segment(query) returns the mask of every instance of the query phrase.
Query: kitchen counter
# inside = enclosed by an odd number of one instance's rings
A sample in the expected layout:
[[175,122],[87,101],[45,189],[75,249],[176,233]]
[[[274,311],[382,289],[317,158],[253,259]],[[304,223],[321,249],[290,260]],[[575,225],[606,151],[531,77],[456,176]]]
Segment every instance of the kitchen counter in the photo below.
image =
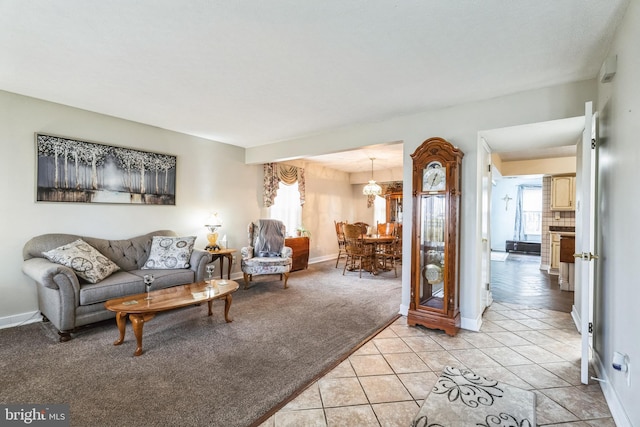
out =
[[574,233],[575,235],[575,227],[573,226],[549,226],[549,231],[552,232],[570,233]]
[[575,227],[571,226],[549,226],[549,232],[551,236],[551,247],[552,258],[555,253],[555,265],[552,260],[552,265],[556,266],[553,271],[550,267],[549,273],[553,274],[559,274],[558,281],[561,290],[570,291],[574,291],[574,260],[573,255],[575,252]]

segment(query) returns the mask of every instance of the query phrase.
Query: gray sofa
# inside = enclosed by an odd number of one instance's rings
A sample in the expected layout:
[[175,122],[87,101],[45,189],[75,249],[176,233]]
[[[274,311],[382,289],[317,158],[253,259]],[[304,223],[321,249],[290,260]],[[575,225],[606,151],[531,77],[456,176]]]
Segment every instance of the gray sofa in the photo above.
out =
[[[23,249],[23,272],[35,281],[37,287],[39,310],[59,331],[60,341],[71,340],[71,334],[77,327],[115,317],[115,313],[105,309],[104,302],[110,299],[145,292],[143,278],[144,274],[153,274],[155,278],[152,289],[160,289],[204,280],[206,267],[212,260],[211,253],[193,248],[188,268],[178,269],[161,269],[157,270],[141,269],[149,256],[153,236],[178,236],[174,231],[160,230],[140,236],[122,240],[110,240],[67,234],[46,234],[34,237],[26,243]],[[119,266],[119,270],[102,280],[93,284],[79,278],[72,269],[50,261],[43,256],[43,252],[74,242],[80,238],[86,242]]]

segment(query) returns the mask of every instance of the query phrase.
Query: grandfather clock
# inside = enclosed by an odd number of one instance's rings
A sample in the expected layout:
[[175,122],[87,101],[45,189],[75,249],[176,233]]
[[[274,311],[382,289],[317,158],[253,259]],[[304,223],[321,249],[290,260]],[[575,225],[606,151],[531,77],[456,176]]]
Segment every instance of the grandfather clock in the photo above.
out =
[[411,262],[411,300],[408,315],[408,324],[414,326],[418,324],[430,328],[443,330],[449,335],[454,336],[460,328],[459,295],[459,224],[461,190],[461,166],[463,153],[444,139],[435,137],[424,141],[411,156],[413,160],[413,181],[412,185],[413,211]]

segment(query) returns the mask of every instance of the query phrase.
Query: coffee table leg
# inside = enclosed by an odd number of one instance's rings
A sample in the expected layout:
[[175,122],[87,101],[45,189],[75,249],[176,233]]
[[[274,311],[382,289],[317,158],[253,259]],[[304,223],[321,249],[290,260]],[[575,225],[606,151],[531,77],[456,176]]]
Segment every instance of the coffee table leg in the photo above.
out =
[[125,334],[126,321],[127,313],[123,312],[117,312],[116,315],[116,322],[119,332],[119,339],[114,342],[114,345],[118,345],[122,344],[124,340]]
[[210,300],[208,302],[208,316],[212,316],[213,312],[212,314],[212,302],[214,301]]
[[225,297],[225,314],[224,312],[225,317],[225,321],[228,323],[233,321],[232,317],[229,316],[229,312],[232,301],[232,296],[233,295],[229,294]]
[[134,356],[139,356],[143,353],[142,346],[142,336],[144,323],[152,319],[155,315],[155,313],[147,313],[143,315],[141,314],[130,314],[129,317],[131,321],[135,337],[136,337],[137,346]]

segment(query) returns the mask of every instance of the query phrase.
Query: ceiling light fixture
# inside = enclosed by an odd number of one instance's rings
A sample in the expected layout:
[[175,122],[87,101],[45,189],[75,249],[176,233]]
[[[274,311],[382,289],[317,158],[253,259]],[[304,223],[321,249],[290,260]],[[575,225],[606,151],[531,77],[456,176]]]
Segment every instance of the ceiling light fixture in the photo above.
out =
[[371,160],[371,181],[370,179],[368,183],[363,189],[363,195],[370,196],[379,196],[382,192],[381,186],[377,184],[373,178],[373,162],[376,158],[370,158]]

